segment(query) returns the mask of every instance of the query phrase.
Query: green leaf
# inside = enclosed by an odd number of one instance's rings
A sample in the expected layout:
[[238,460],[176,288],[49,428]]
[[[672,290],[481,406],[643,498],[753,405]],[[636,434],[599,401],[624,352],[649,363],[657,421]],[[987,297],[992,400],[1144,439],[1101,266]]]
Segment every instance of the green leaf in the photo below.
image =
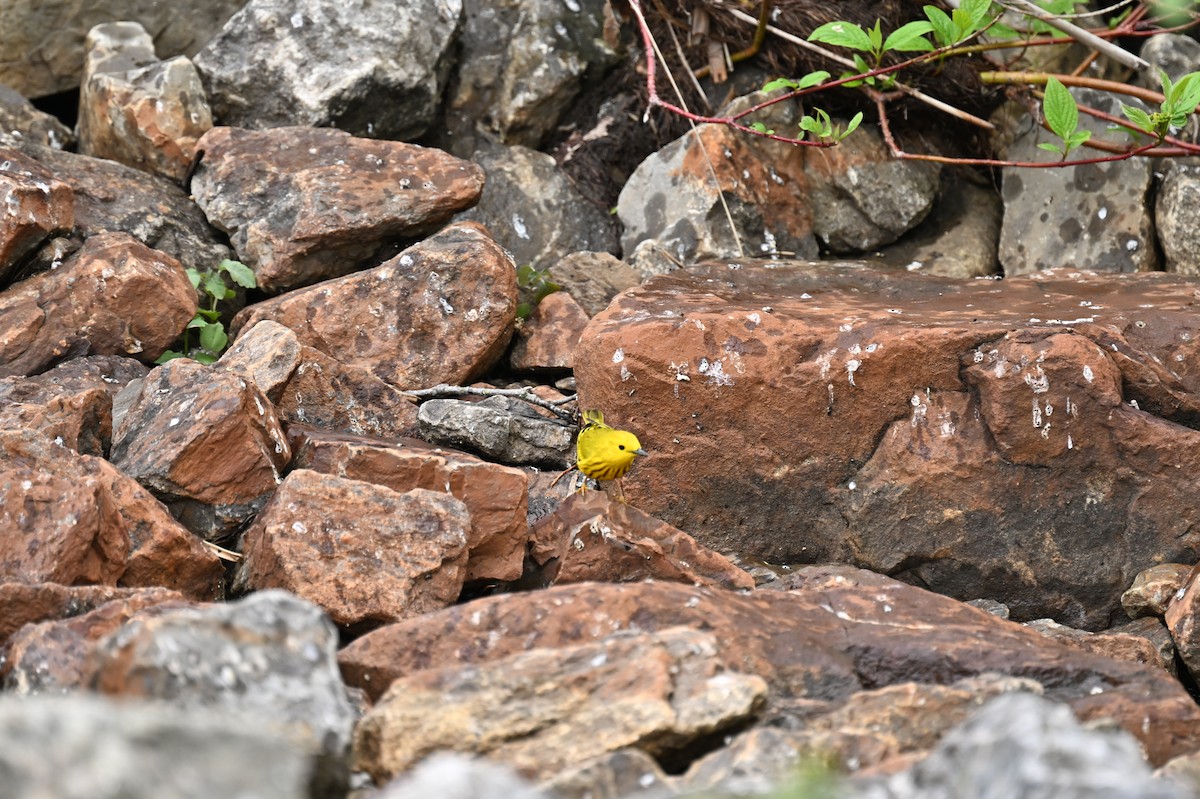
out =
[[204,291],[210,296],[217,299],[224,298],[227,285],[219,272],[212,272],[204,275],[203,285]]
[[906,24],[892,32],[887,38],[883,46],[883,50],[906,52],[921,52],[933,50],[933,45],[923,36],[934,30],[930,21],[918,20]]
[[863,118],[863,112],[859,111],[850,121],[846,129],[840,138],[843,138],[853,132],[860,124]]
[[197,350],[190,353],[189,357],[198,362],[203,364],[210,365],[214,363],[218,360],[218,356],[204,351]]
[[199,289],[200,284],[202,277],[199,271],[190,267],[185,269],[186,274],[194,289]]
[[185,329],[194,329],[206,327],[210,320],[214,320],[220,316],[216,311],[206,311],[201,309],[196,312],[198,313],[186,324]]
[[227,271],[236,284],[245,288],[256,288],[256,279],[253,270],[241,262],[235,260],[225,259],[220,262],[218,268]]
[[1054,133],[1065,140],[1078,128],[1078,109],[1074,99],[1064,85],[1056,79],[1052,77],[1047,80],[1043,101],[1043,111],[1047,124]]
[[883,49],[883,36],[881,30],[881,20],[877,19],[875,25],[867,31],[870,44],[870,52],[877,54],[881,53]]
[[963,0],[959,8],[970,21],[971,26],[970,30],[964,31],[964,35],[969,35],[980,29],[984,20],[987,18],[991,5],[991,0]]
[[218,322],[208,324],[201,330],[200,337],[200,343],[203,348],[213,353],[220,353],[228,342],[228,337],[224,329],[223,325]]
[[1077,148],[1090,139],[1092,132],[1087,130],[1078,130],[1064,140],[1068,150]]
[[809,88],[819,84],[828,79],[832,75],[827,71],[819,70],[807,74],[800,79],[796,88],[801,89]]
[[772,135],[776,132],[772,129],[768,129],[764,123],[756,121],[748,125],[749,128],[763,134]]
[[172,360],[179,358],[184,357],[184,353],[171,350],[167,350],[153,362],[160,365]]
[[1036,145],[1041,149],[1061,154],[1065,154],[1065,151],[1062,146],[1054,143],[1043,142]]
[[1200,73],[1192,72],[1182,77],[1173,90],[1174,97],[1170,98],[1174,107],[1173,112],[1189,115],[1194,112],[1200,101]]
[[523,302],[518,304],[516,311],[516,315],[520,320],[528,319],[532,313],[534,308],[533,304],[528,302]]
[[936,6],[926,5],[924,11],[930,23],[936,39],[939,45],[946,46],[954,44],[957,40],[957,28],[946,13]]
[[820,42],[856,50],[871,51],[871,41],[869,35],[859,26],[849,21],[833,21],[820,26],[809,35],[808,40],[814,42]]
[[781,77],[764,84],[761,90],[766,93],[770,93],[780,89],[784,89],[791,91],[799,88],[799,84],[795,81],[790,79]]
[[1139,108],[1123,104],[1121,108],[1123,114],[1141,130],[1150,134],[1155,134],[1154,124],[1149,113]]

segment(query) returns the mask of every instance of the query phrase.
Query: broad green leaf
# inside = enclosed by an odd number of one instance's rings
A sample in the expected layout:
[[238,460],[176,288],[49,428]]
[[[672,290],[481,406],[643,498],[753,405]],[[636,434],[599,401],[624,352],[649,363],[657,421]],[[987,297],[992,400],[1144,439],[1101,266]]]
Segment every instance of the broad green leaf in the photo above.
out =
[[991,5],[991,0],[963,0],[959,8],[970,21],[971,25],[971,29],[965,32],[967,35],[973,33],[981,27],[983,22],[987,18]]
[[807,74],[800,79],[797,85],[798,90],[812,87],[821,83],[828,79],[832,75],[827,71],[819,70]]
[[1064,148],[1058,144],[1046,142],[1043,142],[1036,145],[1041,149],[1061,154],[1065,153]]
[[1200,102],[1200,73],[1192,72],[1182,77],[1174,87],[1173,110],[1178,113],[1191,114]]
[[1139,108],[1127,105],[1122,105],[1121,109],[1123,114],[1140,129],[1147,133],[1154,134],[1154,124],[1149,113]]
[[212,320],[220,316],[216,311],[206,311],[202,309],[186,324],[185,329],[192,329],[203,328],[209,323],[210,313]]
[[256,288],[256,282],[255,275],[252,269],[239,261],[226,259],[219,264],[219,268],[228,272],[236,284],[245,288]]
[[517,304],[516,315],[519,319],[528,319],[533,311],[534,307],[531,303],[525,302]]
[[822,42],[836,46],[845,47],[856,50],[871,51],[871,41],[869,35],[859,26],[849,21],[834,21],[820,26],[809,35],[808,40],[815,42]]
[[190,267],[185,270],[186,274],[194,289],[199,289],[200,284],[202,277],[199,271]]
[[821,129],[820,123],[816,119],[809,115],[805,115],[801,120],[799,124],[800,130],[818,135]]
[[785,89],[791,91],[800,87],[800,84],[793,80],[781,77],[768,82],[762,87],[761,91],[768,93],[781,89]]
[[204,276],[203,286],[206,293],[215,298],[220,299],[224,298],[227,285],[219,272],[210,272]]
[[749,128],[763,134],[771,135],[776,132],[772,129],[768,129],[764,123],[756,121],[748,125]]
[[171,350],[167,350],[153,362],[160,365],[172,360],[179,358],[184,357],[184,353]]
[[222,325],[219,322],[207,324],[201,331],[200,336],[200,343],[203,348],[217,354],[222,351],[228,342],[228,337]]
[[892,32],[885,41],[883,46],[884,50],[906,52],[921,52],[933,50],[933,45],[923,36],[934,30],[930,21],[918,20],[906,24]]
[[213,354],[197,350],[192,352],[189,357],[198,362],[206,365],[210,365],[214,363],[218,360],[218,356]]
[[930,23],[938,44],[942,46],[948,46],[954,44],[957,40],[957,28],[946,13],[936,6],[926,5],[924,11]]
[[1078,109],[1074,99],[1064,85],[1056,79],[1052,77],[1047,80],[1043,101],[1043,111],[1048,125],[1053,132],[1065,141],[1078,127]]

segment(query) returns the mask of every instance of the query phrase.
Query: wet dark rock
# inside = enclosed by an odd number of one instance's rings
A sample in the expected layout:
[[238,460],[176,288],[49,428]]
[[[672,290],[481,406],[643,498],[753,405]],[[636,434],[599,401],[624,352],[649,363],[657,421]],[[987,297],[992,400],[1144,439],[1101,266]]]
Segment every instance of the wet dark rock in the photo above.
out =
[[421,437],[431,442],[468,450],[503,463],[542,466],[561,469],[574,462],[574,425],[540,415],[527,403],[515,398],[495,396],[477,402],[449,399],[436,399],[423,402],[418,413],[418,422]]

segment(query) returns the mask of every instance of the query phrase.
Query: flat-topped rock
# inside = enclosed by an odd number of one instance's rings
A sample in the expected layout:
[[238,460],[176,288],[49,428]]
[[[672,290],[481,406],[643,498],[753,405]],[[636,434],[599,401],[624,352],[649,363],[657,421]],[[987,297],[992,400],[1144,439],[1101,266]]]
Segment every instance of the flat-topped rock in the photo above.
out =
[[776,562],[849,562],[906,579],[962,599],[993,598],[1009,604],[1016,619],[1050,616],[1072,626],[1095,629],[1123,616],[1118,600],[1138,572],[1156,563],[1197,561],[1200,502],[1190,484],[1199,463],[1200,373],[1197,357],[1200,281],[1166,274],[1105,275],[1060,271],[1001,281],[966,281],[881,272],[845,264],[708,264],[656,278],[619,296],[584,331],[575,360],[581,407],[601,408],[611,423],[634,431],[652,454],[624,483],[629,502],[687,531],[710,547]]

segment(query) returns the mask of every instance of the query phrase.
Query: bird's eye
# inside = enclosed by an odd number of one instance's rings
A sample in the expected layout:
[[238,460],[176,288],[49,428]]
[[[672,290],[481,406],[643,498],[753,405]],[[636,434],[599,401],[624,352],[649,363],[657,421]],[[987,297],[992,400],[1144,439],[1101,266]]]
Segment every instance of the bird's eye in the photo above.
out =
[[625,450],[625,445],[619,445],[619,449],[623,451]]

